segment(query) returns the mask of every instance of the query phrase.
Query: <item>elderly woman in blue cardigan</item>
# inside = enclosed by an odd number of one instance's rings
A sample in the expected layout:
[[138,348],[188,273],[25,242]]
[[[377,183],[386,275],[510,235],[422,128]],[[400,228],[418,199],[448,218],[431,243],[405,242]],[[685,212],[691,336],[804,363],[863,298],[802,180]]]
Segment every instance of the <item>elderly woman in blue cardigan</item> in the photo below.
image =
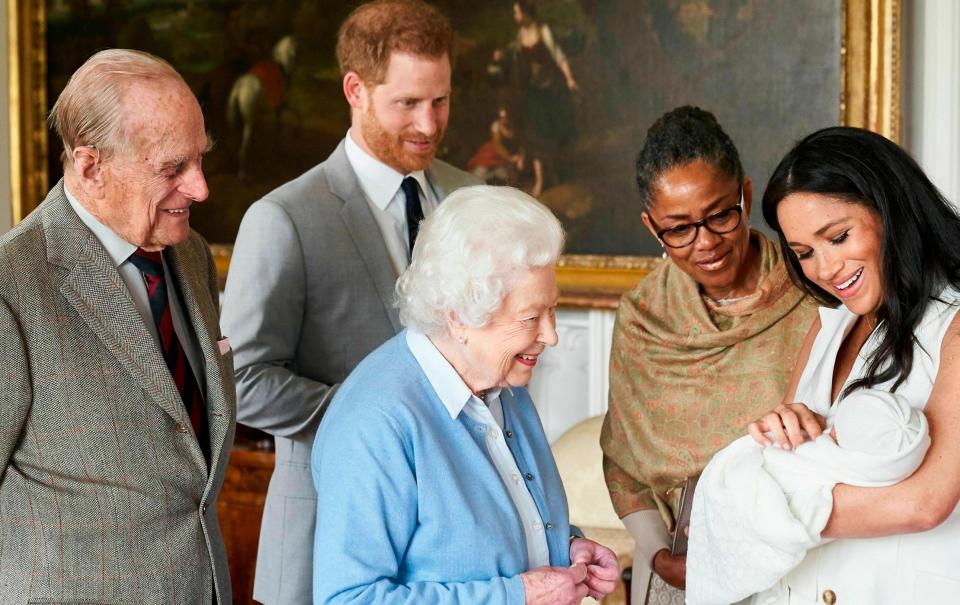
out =
[[563,245],[563,229],[547,208],[515,188],[478,186],[455,191],[422,225],[411,263],[396,285],[401,319],[406,329],[368,356],[343,383],[327,411],[316,438],[312,462],[318,500],[314,566],[314,603],[541,605],[578,605],[585,596],[600,598],[612,591],[618,574],[617,559],[609,549],[584,538],[570,525],[563,487],[533,402],[524,388],[545,348],[556,344],[555,311],[558,295],[554,270]]

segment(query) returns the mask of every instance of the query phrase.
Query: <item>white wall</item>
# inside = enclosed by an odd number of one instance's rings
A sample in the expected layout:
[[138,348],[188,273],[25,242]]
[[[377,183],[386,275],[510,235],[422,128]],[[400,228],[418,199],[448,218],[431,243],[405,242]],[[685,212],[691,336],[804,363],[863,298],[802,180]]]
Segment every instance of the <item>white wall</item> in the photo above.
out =
[[955,205],[960,204],[960,105],[960,3],[955,0],[906,0],[904,4],[905,22],[903,45],[904,51],[903,69],[904,81],[904,145],[911,152],[933,181]]
[[557,315],[558,345],[542,354],[529,388],[541,418],[548,439],[552,442],[580,420],[605,413],[607,408],[608,370],[614,314],[612,310],[561,309]]

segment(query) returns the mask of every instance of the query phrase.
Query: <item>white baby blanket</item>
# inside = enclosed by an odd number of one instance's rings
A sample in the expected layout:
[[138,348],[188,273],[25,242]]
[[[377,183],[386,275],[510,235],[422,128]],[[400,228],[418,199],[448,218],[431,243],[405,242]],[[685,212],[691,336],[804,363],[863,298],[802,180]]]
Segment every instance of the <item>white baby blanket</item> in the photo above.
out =
[[[695,491],[689,534],[687,559],[686,600],[689,605],[727,605],[772,588],[784,575],[799,564],[808,550],[822,543],[820,535],[832,511],[832,490],[836,482],[873,488],[897,483],[912,474],[922,461],[930,443],[926,418],[899,396],[879,391],[864,390],[853,393],[836,406],[834,417],[828,418],[828,427],[837,425],[838,446],[825,431],[817,440],[806,442],[791,452],[774,447],[763,448],[748,436],[738,439],[719,452],[706,467]],[[772,601],[775,595],[759,595],[756,605]]]

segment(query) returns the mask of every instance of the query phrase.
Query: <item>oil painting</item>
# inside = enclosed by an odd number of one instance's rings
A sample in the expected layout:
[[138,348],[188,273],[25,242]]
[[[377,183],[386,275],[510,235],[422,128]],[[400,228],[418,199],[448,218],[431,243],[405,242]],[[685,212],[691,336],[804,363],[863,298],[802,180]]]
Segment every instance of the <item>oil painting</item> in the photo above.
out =
[[[779,156],[800,136],[821,127],[844,122],[896,134],[898,74],[889,69],[898,47],[897,4],[875,0],[541,0],[472,2],[467,0],[433,0],[452,20],[457,36],[450,120],[440,157],[490,182],[520,187],[544,202],[560,217],[568,233],[566,266],[601,284],[580,283],[584,291],[602,290],[606,280],[630,282],[636,275],[614,274],[625,267],[643,268],[660,247],[642,225],[632,166],[647,129],[658,116],[677,105],[692,104],[713,111],[735,142],[758,197]],[[108,47],[137,47],[167,59],[185,78],[200,100],[215,147],[203,161],[211,196],[193,212],[192,225],[212,243],[231,244],[247,207],[264,194],[326,158],[350,126],[334,52],[337,27],[357,1],[263,0],[48,0],[16,16],[22,32],[18,44],[21,98],[40,92],[21,124],[22,211],[28,210],[59,176],[59,143],[48,140],[41,119],[75,68],[96,50]],[[879,117],[858,109],[862,97],[887,112]],[[876,66],[886,74],[877,91]]]

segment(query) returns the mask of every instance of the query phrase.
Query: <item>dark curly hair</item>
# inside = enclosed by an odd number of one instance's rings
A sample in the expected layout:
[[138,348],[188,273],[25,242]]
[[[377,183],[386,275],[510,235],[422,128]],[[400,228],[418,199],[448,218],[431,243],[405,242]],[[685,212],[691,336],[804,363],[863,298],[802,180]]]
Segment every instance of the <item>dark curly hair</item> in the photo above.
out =
[[795,254],[788,247],[776,211],[782,200],[796,192],[820,194],[863,206],[875,212],[882,221],[881,260],[883,275],[883,300],[877,312],[879,343],[869,359],[865,375],[844,388],[843,397],[858,388],[868,388],[893,380],[893,391],[906,379],[912,368],[916,330],[930,302],[948,285],[960,288],[960,217],[907,152],[881,135],[862,129],[847,127],[831,127],[813,133],[798,143],[777,166],[763,196],[763,214],[768,225],[778,233],[780,245],[794,283],[825,306],[836,307],[840,300],[805,277]]
[[719,171],[739,181],[743,181],[744,175],[738,152],[731,139],[722,128],[712,113],[693,106],[680,106],[661,116],[647,131],[646,139],[636,161],[636,177],[643,209],[647,210],[651,206],[652,192],[656,180],[667,170],[699,160],[704,161]]

